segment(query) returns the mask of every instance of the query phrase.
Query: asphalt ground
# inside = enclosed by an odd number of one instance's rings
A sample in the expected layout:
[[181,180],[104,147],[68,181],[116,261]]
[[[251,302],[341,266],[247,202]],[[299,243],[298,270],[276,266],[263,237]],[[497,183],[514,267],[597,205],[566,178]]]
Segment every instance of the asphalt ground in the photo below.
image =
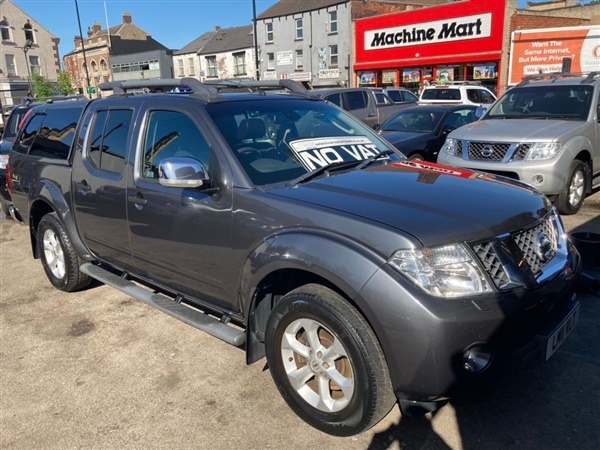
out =
[[[581,312],[578,325],[563,346],[547,362],[505,378],[485,392],[458,398],[432,415],[419,418],[402,417],[397,407],[372,430],[351,438],[336,438],[319,432],[298,419],[280,397],[263,362],[246,367],[243,352],[140,303],[109,287],[98,285],[83,292],[68,294],[54,289],[47,280],[40,262],[31,258],[27,229],[9,219],[0,222],[0,449],[424,449],[600,449],[600,292],[583,287],[579,293]],[[584,209],[574,216],[563,217],[568,230],[600,233],[600,192],[587,199]]]

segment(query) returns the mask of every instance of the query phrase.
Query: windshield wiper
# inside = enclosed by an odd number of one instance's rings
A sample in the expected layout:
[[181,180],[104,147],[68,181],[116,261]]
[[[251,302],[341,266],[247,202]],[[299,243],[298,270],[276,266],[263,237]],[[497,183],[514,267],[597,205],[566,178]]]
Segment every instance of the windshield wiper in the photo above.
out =
[[394,151],[390,149],[386,149],[377,154],[370,157],[361,162],[355,169],[360,170],[366,167],[375,161],[385,156],[388,156],[395,153]]
[[355,161],[348,161],[334,162],[329,164],[325,166],[322,166],[310,172],[308,172],[298,177],[290,182],[289,185],[294,186],[301,183],[308,181],[317,177],[324,174],[329,174],[330,172],[344,169],[356,166],[357,164],[361,163],[360,159]]

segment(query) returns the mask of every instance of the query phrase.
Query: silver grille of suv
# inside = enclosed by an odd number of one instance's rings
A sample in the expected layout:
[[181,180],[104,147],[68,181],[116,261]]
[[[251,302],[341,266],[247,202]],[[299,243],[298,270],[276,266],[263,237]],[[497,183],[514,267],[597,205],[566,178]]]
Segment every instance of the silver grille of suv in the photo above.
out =
[[494,240],[473,245],[472,248],[494,284],[501,289],[508,288],[522,283],[533,276],[539,282],[543,281],[565,265],[567,256],[565,235],[557,215],[553,211],[531,228],[513,233],[509,235],[498,236]]
[[471,160],[498,161],[503,160],[511,144],[499,143],[472,142],[468,142],[468,158]]

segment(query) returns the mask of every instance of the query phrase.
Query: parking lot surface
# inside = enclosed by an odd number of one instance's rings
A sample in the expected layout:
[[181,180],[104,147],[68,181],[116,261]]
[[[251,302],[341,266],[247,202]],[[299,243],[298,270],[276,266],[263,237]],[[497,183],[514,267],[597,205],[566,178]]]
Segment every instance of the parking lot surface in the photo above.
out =
[[[488,390],[458,398],[434,414],[419,418],[401,417],[397,407],[374,429],[352,438],[336,438],[317,431],[298,419],[280,397],[263,362],[246,367],[244,352],[142,304],[107,286],[97,285],[83,292],[68,294],[54,289],[46,278],[40,263],[31,257],[27,228],[8,219],[0,221],[0,448],[5,449],[247,449],[596,449],[600,440],[600,292],[583,288],[579,293],[581,308],[579,323],[567,341],[549,361],[508,377]],[[563,217],[568,230],[600,233],[600,193],[595,193],[576,216]]]

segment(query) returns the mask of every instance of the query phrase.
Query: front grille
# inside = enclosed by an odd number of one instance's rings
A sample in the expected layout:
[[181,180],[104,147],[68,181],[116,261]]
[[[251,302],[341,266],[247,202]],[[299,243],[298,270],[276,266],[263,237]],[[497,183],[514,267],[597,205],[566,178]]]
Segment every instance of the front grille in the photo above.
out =
[[458,140],[456,142],[455,155],[462,158],[463,152],[463,145],[462,141]]
[[500,143],[470,142],[469,142],[467,146],[468,150],[468,158],[471,160],[498,161],[503,160],[510,147],[510,144]]
[[520,144],[517,146],[517,150],[513,158],[515,160],[524,160],[531,147],[531,144]]
[[500,260],[494,250],[491,242],[474,245],[473,248],[477,256],[482,263],[486,271],[492,279],[494,284],[499,287],[503,286],[509,283],[509,279]]
[[521,271],[530,271],[528,275],[524,277],[526,279],[533,275],[536,279],[542,275],[541,270],[556,256],[559,245],[559,229],[552,213],[535,226],[529,229],[511,234],[502,236],[488,242],[473,244],[472,248],[483,267],[496,287],[500,289],[506,288],[514,282],[519,282],[518,278],[523,278],[519,276],[515,279],[508,274],[515,274]]
[[[535,227],[513,236],[514,241],[519,247],[522,252],[524,257],[534,274],[535,274],[546,264],[544,263],[553,258],[556,253],[558,243],[556,230],[550,220],[546,220]],[[543,260],[538,249],[540,236],[546,236],[549,238],[551,245],[546,255],[543,255]]]

